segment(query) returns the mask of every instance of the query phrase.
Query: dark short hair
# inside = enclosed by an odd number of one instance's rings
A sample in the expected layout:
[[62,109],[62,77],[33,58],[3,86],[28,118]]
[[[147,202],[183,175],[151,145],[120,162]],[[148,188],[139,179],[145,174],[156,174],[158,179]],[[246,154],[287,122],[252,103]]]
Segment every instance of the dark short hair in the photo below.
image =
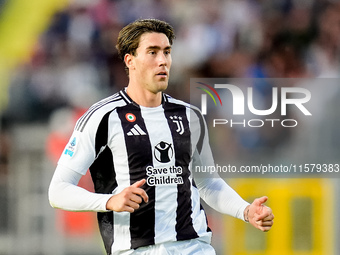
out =
[[156,19],[139,19],[129,24],[122,29],[119,33],[116,47],[118,51],[119,58],[124,61],[125,54],[130,54],[135,56],[136,50],[138,48],[141,35],[145,33],[151,32],[162,33],[166,35],[171,46],[175,37],[174,30],[172,26],[167,22]]

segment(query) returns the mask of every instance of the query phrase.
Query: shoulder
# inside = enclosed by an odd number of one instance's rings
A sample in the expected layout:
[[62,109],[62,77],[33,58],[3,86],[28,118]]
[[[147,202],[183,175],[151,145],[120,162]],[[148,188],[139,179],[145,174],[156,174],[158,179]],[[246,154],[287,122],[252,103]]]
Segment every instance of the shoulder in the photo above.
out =
[[191,104],[181,100],[177,99],[174,98],[167,94],[164,94],[164,96],[166,99],[166,100],[168,103],[180,105],[186,107],[189,112],[193,112],[197,114],[198,115],[202,115],[200,109],[197,107]]
[[117,107],[126,105],[127,103],[126,99],[124,97],[121,92],[118,92],[108,97],[101,100],[94,104],[79,118],[75,127],[76,130],[82,132],[88,125],[88,123],[92,123],[91,125],[92,127],[94,123],[99,123],[103,117],[115,110]]

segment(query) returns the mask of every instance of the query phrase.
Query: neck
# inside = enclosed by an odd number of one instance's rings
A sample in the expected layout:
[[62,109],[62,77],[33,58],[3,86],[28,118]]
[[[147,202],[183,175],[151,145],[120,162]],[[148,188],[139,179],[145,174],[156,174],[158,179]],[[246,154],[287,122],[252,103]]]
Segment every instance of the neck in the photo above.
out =
[[153,92],[147,90],[142,88],[139,86],[134,86],[133,84],[129,83],[129,84],[126,91],[130,98],[139,105],[141,106],[148,107],[156,107],[160,105],[161,105],[162,99],[162,92],[153,93]]

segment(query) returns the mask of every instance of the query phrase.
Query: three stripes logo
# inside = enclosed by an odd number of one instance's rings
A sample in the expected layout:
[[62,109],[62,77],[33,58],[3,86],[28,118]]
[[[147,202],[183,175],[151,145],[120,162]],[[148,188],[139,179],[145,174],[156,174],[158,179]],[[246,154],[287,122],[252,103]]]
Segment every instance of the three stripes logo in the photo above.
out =
[[214,103],[216,107],[217,106],[217,102],[216,102],[215,98],[212,93],[208,90],[209,89],[214,93],[219,101],[219,102],[222,107],[222,101],[219,95],[215,89],[211,86],[207,84],[201,82],[197,82],[197,83],[202,85],[206,87],[207,88],[197,87],[195,87],[205,92],[206,94],[202,94],[201,97],[201,101],[202,107],[201,105],[202,114],[205,115],[207,114],[207,93],[212,99]]
[[129,136],[133,136],[146,135],[146,133],[142,130],[138,124],[135,124],[130,130],[127,134]]

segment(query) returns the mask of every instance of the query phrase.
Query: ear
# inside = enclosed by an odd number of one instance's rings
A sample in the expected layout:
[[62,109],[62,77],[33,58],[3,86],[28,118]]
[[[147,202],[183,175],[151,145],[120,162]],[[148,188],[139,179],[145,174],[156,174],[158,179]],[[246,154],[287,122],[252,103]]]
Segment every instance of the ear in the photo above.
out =
[[134,56],[130,54],[125,54],[124,59],[124,61],[128,69],[131,70],[135,69],[134,60]]

